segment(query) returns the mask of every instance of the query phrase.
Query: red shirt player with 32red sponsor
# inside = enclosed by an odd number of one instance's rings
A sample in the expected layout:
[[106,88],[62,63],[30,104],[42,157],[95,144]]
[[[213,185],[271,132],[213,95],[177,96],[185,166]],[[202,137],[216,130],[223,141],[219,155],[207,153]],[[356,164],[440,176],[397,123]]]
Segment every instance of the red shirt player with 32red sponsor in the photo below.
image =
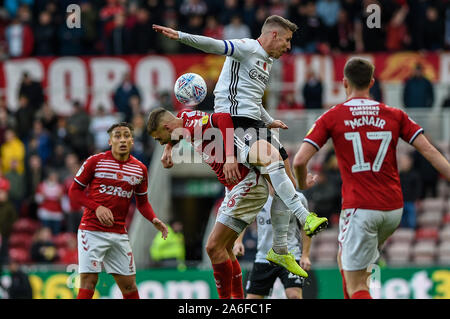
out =
[[91,156],[83,164],[76,175],[69,191],[70,199],[85,207],[83,215],[78,232],[78,245],[80,284],[78,299],[91,299],[94,293],[102,263],[106,271],[112,274],[125,299],[138,299],[139,295],[137,290],[135,275],[136,271],[131,248],[125,226],[125,221],[133,195],[135,195],[138,210],[146,218],[162,233],[162,237],[166,238],[168,233],[166,225],[156,217],[147,197],[148,179],[147,167],[130,154],[133,143],[133,127],[124,121],[111,126],[108,130],[110,136],[109,143],[111,150]]
[[423,129],[401,110],[370,99],[369,90],[374,82],[374,66],[369,61],[359,58],[352,58],[345,65],[343,82],[347,95],[347,101],[332,108],[320,116],[306,136],[294,160],[295,172],[301,189],[306,189],[307,165],[311,158],[325,143],[331,137],[337,158],[342,180],[342,194],[343,200],[340,221],[338,264],[341,270],[345,298],[371,298],[367,284],[367,280],[371,272],[367,272],[368,267],[379,258],[379,249],[400,223],[403,207],[403,198],[397,166],[396,149],[399,137],[416,148],[446,179],[450,181],[450,163],[423,135]]

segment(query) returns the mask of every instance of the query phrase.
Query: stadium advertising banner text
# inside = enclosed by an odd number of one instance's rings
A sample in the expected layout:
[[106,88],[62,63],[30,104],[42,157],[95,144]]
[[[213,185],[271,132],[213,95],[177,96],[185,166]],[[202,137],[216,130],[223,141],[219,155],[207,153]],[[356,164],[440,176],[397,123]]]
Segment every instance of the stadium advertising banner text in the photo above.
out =
[[[377,299],[450,299],[450,270],[445,268],[430,267],[428,268],[381,268],[371,284],[371,292],[373,297]],[[166,269],[158,270],[138,270],[136,278],[140,296],[144,299],[214,299],[218,298],[211,270],[203,270],[189,269],[181,272],[174,269]],[[36,272],[28,273],[33,291],[33,299],[71,299],[76,298],[79,279],[77,271],[67,272]],[[311,272],[310,281],[305,285],[304,292],[305,298],[330,299],[343,299],[341,275],[337,268],[320,268]],[[122,294],[111,276],[101,272],[95,293],[94,298],[109,298],[122,299]],[[275,287],[273,293],[273,298],[285,298],[282,286],[279,282]],[[5,275],[1,280],[7,286],[9,277]],[[247,278],[248,270],[243,269],[243,278]],[[0,295],[0,299],[5,297]]]
[[[137,56],[83,57],[39,58],[13,59],[1,63],[0,80],[0,93],[5,96],[8,108],[14,111],[18,108],[18,98],[17,94],[23,72],[28,72],[32,78],[42,83],[48,103],[58,114],[69,115],[72,110],[71,101],[78,100],[87,106],[87,109],[93,112],[102,104],[106,110],[113,110],[112,94],[122,80],[125,73],[130,73],[132,79],[141,90],[143,110],[147,110],[157,105],[158,94],[165,91],[172,94],[175,81],[181,74],[191,72],[200,74],[207,82],[208,90],[212,91],[221,70],[224,57],[200,54],[180,55],[159,56],[155,55]],[[287,55],[281,59],[283,90],[289,90],[298,93],[305,82],[309,70],[314,70],[320,77],[324,85],[324,104],[334,104],[346,97],[341,83],[343,67],[350,55],[321,56],[317,55]],[[450,54],[421,53],[405,52],[404,53],[363,55],[375,63],[376,69],[376,78],[385,82],[400,83],[406,79],[417,63],[422,64],[425,75],[434,82],[450,82]]]

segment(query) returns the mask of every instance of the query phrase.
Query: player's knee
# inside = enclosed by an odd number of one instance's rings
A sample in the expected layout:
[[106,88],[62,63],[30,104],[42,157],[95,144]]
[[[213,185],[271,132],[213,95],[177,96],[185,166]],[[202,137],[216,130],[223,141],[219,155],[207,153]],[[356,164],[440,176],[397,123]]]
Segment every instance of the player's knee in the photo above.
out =
[[251,164],[255,164],[259,166],[267,166],[275,162],[282,160],[281,156],[279,152],[276,148],[266,141],[262,140],[253,144],[249,154],[249,160]]
[[94,290],[96,286],[98,279],[98,275],[96,274],[81,274],[80,277],[80,288],[92,290]]

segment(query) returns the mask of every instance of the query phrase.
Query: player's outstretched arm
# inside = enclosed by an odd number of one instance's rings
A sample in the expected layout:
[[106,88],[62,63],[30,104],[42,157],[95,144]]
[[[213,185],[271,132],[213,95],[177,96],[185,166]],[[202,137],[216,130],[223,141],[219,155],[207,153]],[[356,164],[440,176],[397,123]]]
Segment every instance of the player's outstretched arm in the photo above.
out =
[[419,134],[413,142],[412,145],[431,163],[434,168],[442,174],[447,181],[450,181],[450,164],[446,158],[433,146],[423,134]]
[[179,36],[178,31],[175,30],[170,28],[154,24],[152,26],[153,30],[157,32],[162,34],[170,39],[177,40],[179,39]]

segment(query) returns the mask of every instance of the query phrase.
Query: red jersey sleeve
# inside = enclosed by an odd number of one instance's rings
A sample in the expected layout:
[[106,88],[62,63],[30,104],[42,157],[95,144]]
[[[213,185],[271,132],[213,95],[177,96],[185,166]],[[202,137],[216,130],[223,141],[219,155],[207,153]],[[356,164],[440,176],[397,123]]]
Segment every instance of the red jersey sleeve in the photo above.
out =
[[415,139],[419,134],[424,132],[423,128],[420,126],[406,114],[406,112],[399,110],[401,112],[400,129],[400,136],[402,139],[410,144],[412,144]]
[[330,136],[330,132],[328,128],[329,111],[323,114],[318,118],[309,131],[304,139],[304,142],[307,142],[313,145],[318,150],[324,145]]
[[232,119],[230,113],[215,113],[210,115],[211,121],[213,127],[217,127],[221,131],[225,150],[225,156],[234,156],[234,127]]
[[143,171],[143,180],[136,186],[135,190],[135,194],[139,196],[145,195],[147,194],[148,186],[148,171],[146,166],[144,165],[141,166],[141,167]]
[[84,187],[88,186],[94,177],[95,171],[95,167],[97,163],[98,159],[98,156],[94,155],[85,160],[85,161],[80,168],[77,173],[74,179],[77,183]]

